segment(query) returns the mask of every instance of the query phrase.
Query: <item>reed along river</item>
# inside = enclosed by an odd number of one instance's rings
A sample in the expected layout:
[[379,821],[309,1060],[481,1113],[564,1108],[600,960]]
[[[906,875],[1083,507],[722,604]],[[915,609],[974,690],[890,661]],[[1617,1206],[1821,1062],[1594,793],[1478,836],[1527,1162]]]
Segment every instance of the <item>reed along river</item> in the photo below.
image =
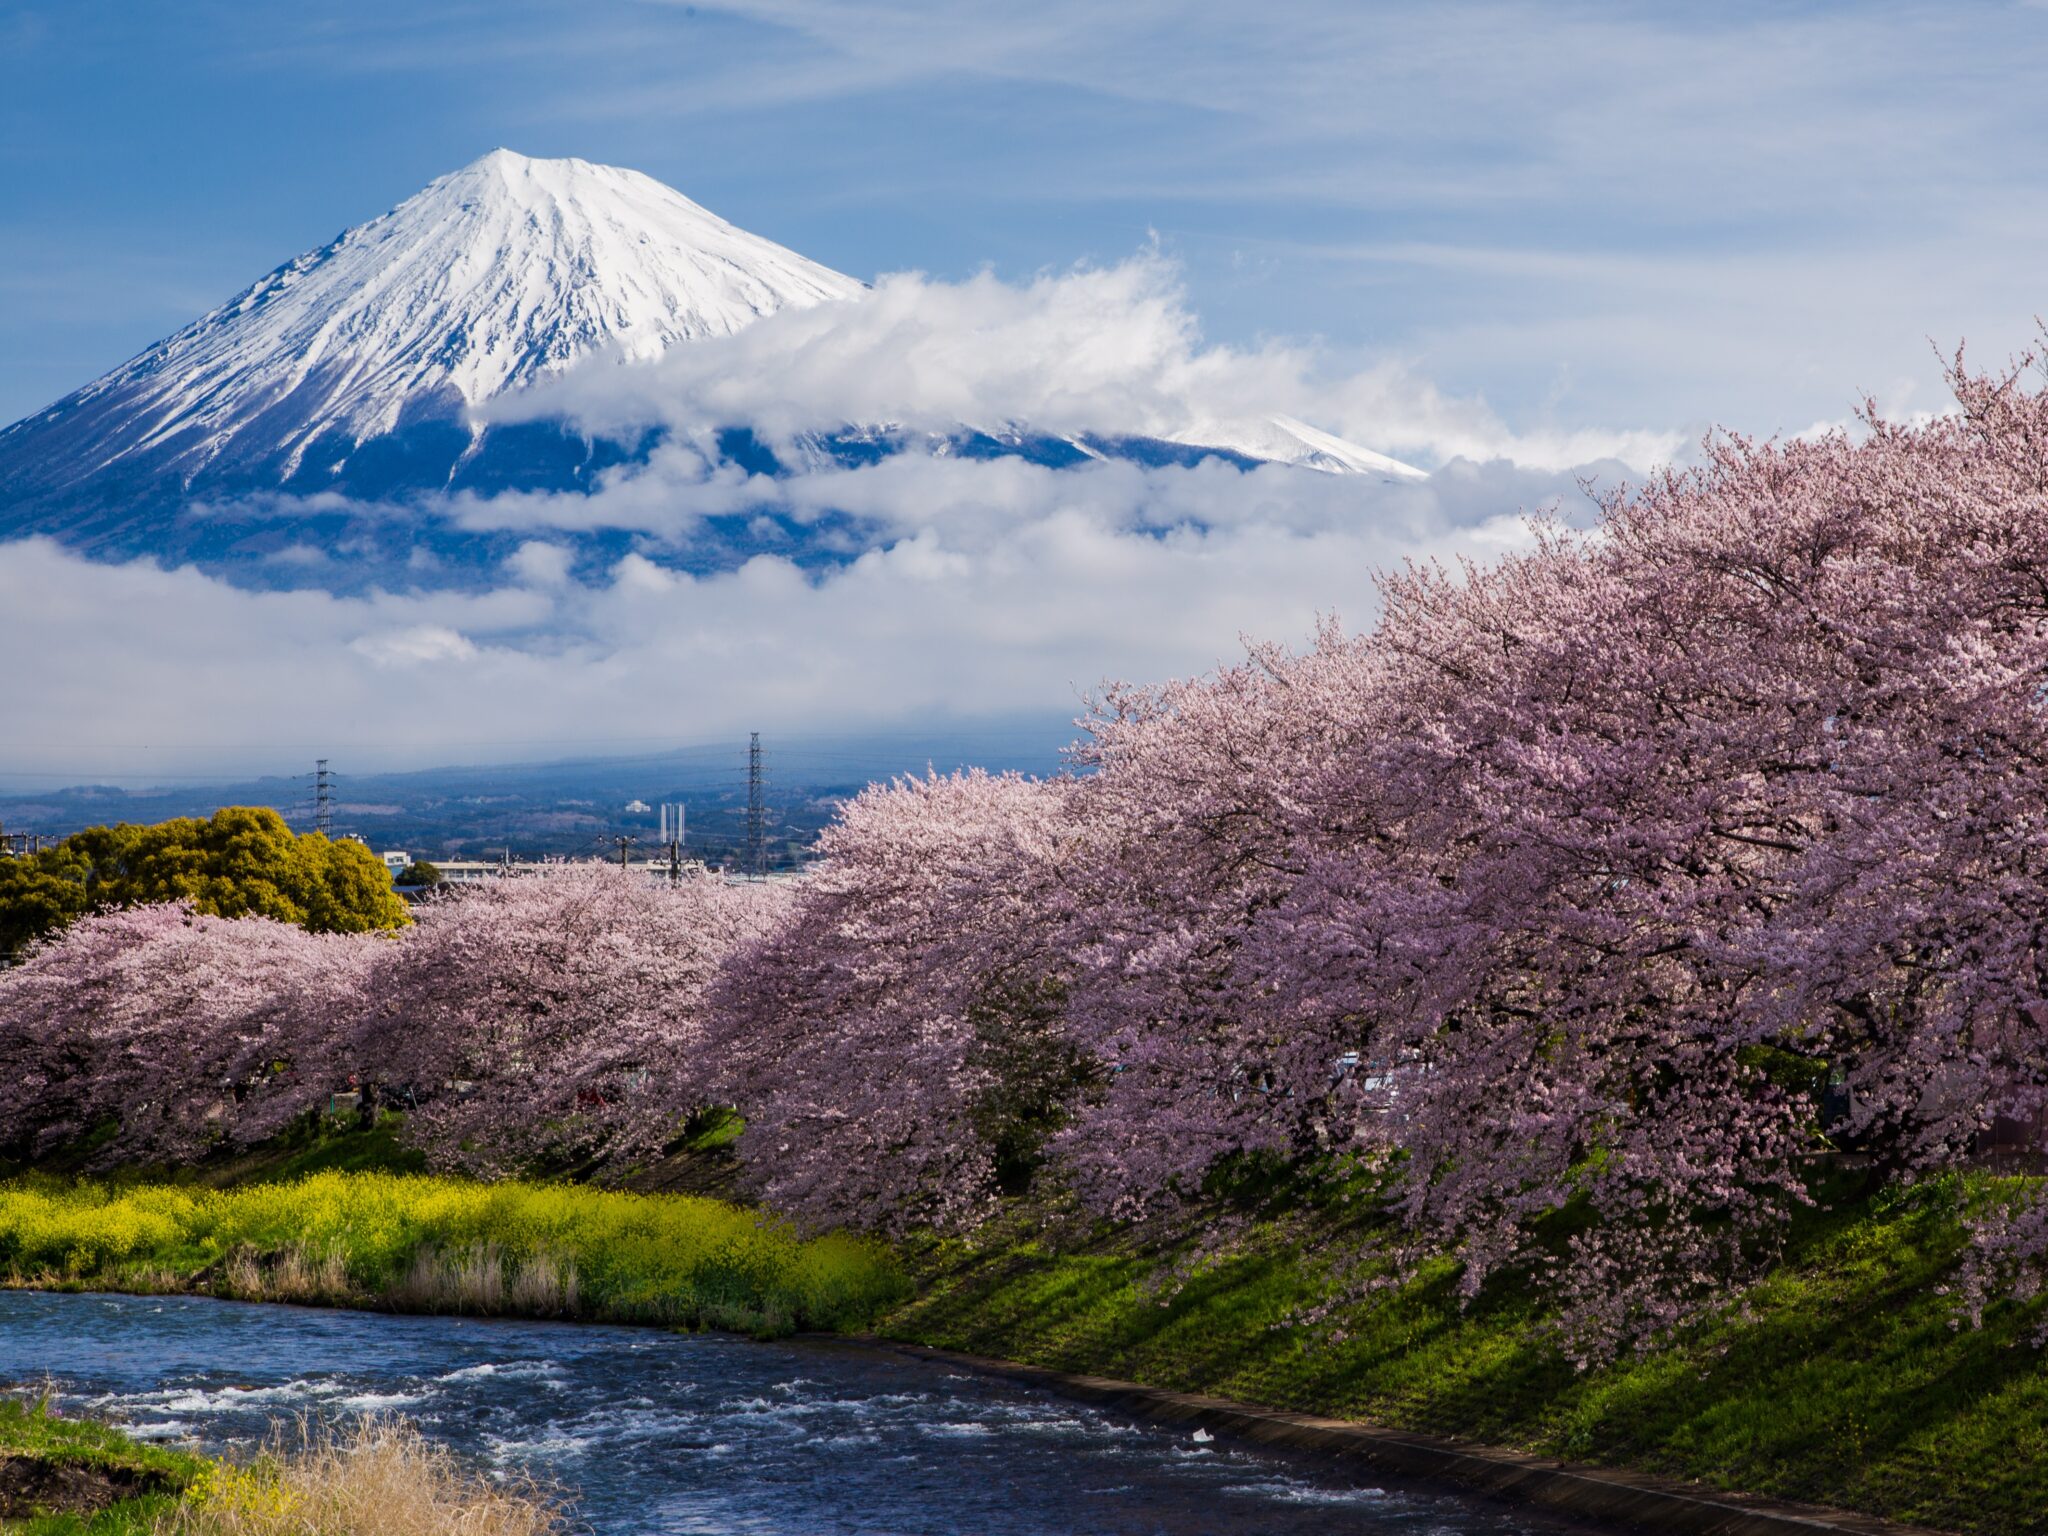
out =
[[613,1327],[378,1314],[239,1304],[206,1299],[0,1292],[0,1384],[54,1377],[63,1408],[119,1418],[140,1436],[191,1442],[211,1452],[253,1450],[277,1420],[401,1414],[482,1465],[530,1470],[572,1492],[577,1526],[607,1536],[697,1533],[930,1536],[1361,1536],[1584,1536],[1586,1527],[1443,1490],[1391,1484],[1365,1467],[1300,1457],[1081,1406],[1040,1390],[870,1348],[807,1340],[774,1343]]

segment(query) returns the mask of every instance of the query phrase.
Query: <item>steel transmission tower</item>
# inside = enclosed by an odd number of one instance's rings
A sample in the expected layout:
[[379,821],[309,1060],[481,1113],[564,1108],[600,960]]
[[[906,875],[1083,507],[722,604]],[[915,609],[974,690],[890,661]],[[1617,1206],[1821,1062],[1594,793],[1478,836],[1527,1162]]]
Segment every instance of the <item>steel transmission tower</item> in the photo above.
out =
[[332,795],[333,777],[328,768],[328,758],[316,760],[314,829],[319,833],[329,834],[332,822]]
[[748,872],[758,875],[764,871],[764,848],[765,812],[763,794],[763,757],[759,732],[750,733],[746,833],[746,867]]

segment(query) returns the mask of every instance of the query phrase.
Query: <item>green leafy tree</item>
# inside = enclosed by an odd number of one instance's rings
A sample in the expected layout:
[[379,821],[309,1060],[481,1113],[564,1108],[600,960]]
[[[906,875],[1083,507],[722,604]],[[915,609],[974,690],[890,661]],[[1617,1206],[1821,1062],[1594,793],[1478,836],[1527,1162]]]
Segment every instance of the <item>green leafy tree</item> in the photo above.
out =
[[75,861],[61,859],[62,849],[50,849],[33,856],[0,858],[0,965],[38,935],[63,927],[89,909],[83,878],[73,872]]
[[436,865],[426,860],[414,860],[403,872],[399,883],[411,886],[430,886],[442,883],[443,875]]
[[294,834],[274,809],[228,806],[207,819],[182,818],[146,826],[123,824],[87,829],[36,855],[0,862],[0,949],[12,951],[88,911],[166,901],[189,901],[198,912],[225,917],[265,916],[320,932],[348,933],[402,927],[410,920],[382,862],[359,842],[330,839],[322,833]]

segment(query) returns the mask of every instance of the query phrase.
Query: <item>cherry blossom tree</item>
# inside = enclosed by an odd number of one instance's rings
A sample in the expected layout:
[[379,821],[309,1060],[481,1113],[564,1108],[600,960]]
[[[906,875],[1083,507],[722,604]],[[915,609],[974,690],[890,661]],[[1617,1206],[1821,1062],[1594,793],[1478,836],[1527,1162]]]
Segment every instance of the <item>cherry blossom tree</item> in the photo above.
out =
[[820,840],[821,866],[803,881],[783,922],[767,937],[734,956],[716,990],[708,1052],[719,1068],[722,1091],[746,1116],[740,1151],[756,1188],[773,1206],[814,1221],[854,1221],[896,1229],[915,1223],[961,1226],[987,1215],[1003,1182],[1021,1178],[1088,1075],[1056,1025],[1069,960],[1057,941],[1070,784],[972,772],[874,786],[848,804]]
[[[2048,412],[2040,395],[1957,372],[1957,418],[1782,445],[1719,440],[1702,466],[1608,501],[1591,535],[1548,529],[1533,550],[1486,569],[1411,571],[1387,583],[1382,623],[1356,643],[1327,631],[1303,658],[1260,651],[1246,668],[1116,705],[1097,731],[1090,790],[1144,827],[1097,889],[1133,899],[1076,903],[1103,924],[1092,952],[1113,962],[1074,984],[1074,1022],[1120,1069],[1064,1148],[1124,1203],[1180,1189],[1231,1150],[1351,1145],[1390,1169],[1393,1211],[1421,1246],[1461,1257],[1469,1290],[1505,1266],[1551,1274],[1588,1349],[1665,1325],[1767,1262],[1804,1192],[1803,1158],[1823,1144],[1816,1098],[1830,1077],[1847,1087],[1851,1111],[1835,1132],[1907,1178],[1955,1163],[1994,1116],[2038,1113],[2048,1072],[2041,997],[2044,607]],[[1555,1214],[1576,1203],[1595,1217],[1560,1249]],[[2006,1271],[2038,1258],[2038,1245],[1999,1238]]]
[[107,1129],[96,1150],[100,1161],[191,1161],[219,1144],[261,1142],[346,1084],[343,1063],[362,1005],[362,987],[383,937],[316,934],[267,918],[228,919],[196,914],[181,904],[160,904],[90,915],[30,951],[21,965],[0,973],[0,1145],[33,1157]]
[[[350,1071],[407,1092],[412,1129],[440,1162],[484,1171],[652,1153],[701,1105],[737,1104],[747,1176],[767,1203],[810,1221],[969,1227],[1033,1177],[1060,1182],[1104,1217],[1199,1216],[1204,1181],[1229,1160],[1255,1156],[1342,1178],[1380,1201],[1381,1256],[1456,1258],[1467,1295],[1508,1274],[1546,1286],[1582,1359],[1660,1332],[1742,1287],[1779,1253],[1821,1152],[1852,1147],[1901,1183],[1958,1167],[1995,1120],[2039,1121],[2048,1096],[2048,394],[1955,364],[1955,415],[1777,444],[1715,438],[1699,464],[1603,499],[1591,529],[1538,526],[1528,547],[1488,566],[1414,567],[1383,581],[1381,619],[1360,635],[1326,624],[1302,652],[1267,645],[1206,678],[1106,690],[1066,777],[936,775],[873,788],[843,807],[805,878],[776,887],[697,879],[671,889],[584,865],[435,900],[404,937],[329,938],[160,907],[89,918],[0,979],[0,1142],[38,1152],[118,1119],[111,1155],[181,1156],[276,1128]],[[1971,1313],[2048,1285],[2048,1212],[2035,1185],[1983,1212],[1959,1293]]]
[[[779,934],[720,984],[737,1037],[778,1040],[754,1071],[755,1157],[772,1195],[819,1211],[971,1218],[992,1186],[967,1118],[978,1091],[966,1019],[982,991],[1036,999],[1030,1028],[1080,1059],[1051,1148],[1057,1170],[1107,1214],[1172,1208],[1228,1156],[1346,1157],[1382,1173],[1389,1211],[1410,1252],[1455,1254],[1471,1292],[1505,1269],[1543,1276],[1587,1351],[1666,1326],[1766,1265],[1805,1194],[1810,1153],[1849,1143],[1903,1179],[1956,1164],[1994,1116],[2038,1114],[2048,1085],[2039,940],[2043,927],[2043,647],[2048,644],[2048,407],[2038,392],[1956,370],[1956,417],[1779,445],[1717,439],[1700,466],[1606,500],[1594,530],[1541,529],[1533,547],[1487,568],[1413,569],[1386,582],[1381,623],[1355,639],[1328,627],[1304,655],[1268,648],[1206,680],[1109,692],[1081,752],[1083,777],[1054,786],[929,783],[870,795],[829,835],[830,871]],[[2042,1258],[2038,1218],[1987,1226],[1986,1269],[2022,1286]],[[1830,1088],[1849,1106],[1837,1122],[1819,1113]]]
[[407,1129],[438,1164],[497,1174],[551,1161],[645,1157],[675,1138],[692,1111],[711,1102],[700,1048],[704,991],[729,954],[765,929],[783,898],[777,887],[699,876],[665,887],[609,865],[573,864],[453,891],[424,905],[404,943],[385,950],[371,982],[378,1007],[358,1046],[366,1073],[411,1107]]

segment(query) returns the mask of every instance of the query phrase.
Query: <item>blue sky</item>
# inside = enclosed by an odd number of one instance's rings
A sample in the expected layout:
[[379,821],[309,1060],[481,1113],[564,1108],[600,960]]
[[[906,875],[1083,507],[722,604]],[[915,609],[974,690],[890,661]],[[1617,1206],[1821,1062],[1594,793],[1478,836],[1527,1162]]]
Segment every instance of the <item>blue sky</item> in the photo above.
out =
[[[0,673],[0,716],[38,719],[40,732],[0,744],[0,778],[121,779],[277,767],[323,752],[358,769],[535,754],[530,738],[640,751],[653,718],[696,740],[1069,714],[1099,678],[1162,679],[1233,660],[1246,636],[1300,643],[1320,617],[1370,624],[1378,574],[1409,559],[1491,558],[1526,541],[1526,508],[1585,506],[1583,483],[1625,480],[1719,424],[1762,435],[1846,422],[1866,392],[1893,415],[1944,407],[1938,346],[1996,364],[2035,340],[2048,297],[2048,7],[2019,3],[1378,5],[1351,0],[738,0],[690,5],[654,0],[0,1],[0,422],[39,409],[309,248],[497,146],[639,168],[740,224],[860,278],[915,270],[831,321],[843,377],[815,377],[798,316],[633,373],[568,375],[564,390],[647,389],[641,421],[664,421],[699,377],[810,401],[829,420],[1031,420],[1043,401],[1289,413],[1438,472],[1420,485],[1279,469],[1076,469],[919,457],[777,484],[785,512],[861,509],[873,536],[846,568],[815,577],[766,547],[739,569],[694,576],[673,555],[726,484],[682,451],[593,495],[414,511],[518,529],[524,542],[480,591],[434,590],[431,576],[354,597],[316,558],[282,567],[288,591],[252,593],[196,569],[96,562],[34,540],[0,544],[0,653],[37,659]],[[595,573],[575,564],[576,529],[599,524],[633,534],[636,552]],[[930,335],[974,366],[919,372]],[[960,399],[916,396],[936,376]]]
[[33,411],[225,297],[258,274],[495,145],[636,166],[747,226],[860,277],[909,267],[956,279],[988,265],[1007,278],[1126,258],[1153,240],[1184,269],[1189,304],[1213,340],[1316,336],[1347,367],[1394,357],[1454,395],[1483,398],[1516,429],[1798,430],[1846,415],[1864,390],[1903,411],[1942,403],[1929,341],[2001,357],[2027,342],[2048,302],[2047,9],[2018,4],[1380,5],[1372,4],[791,0],[685,5],[644,0],[298,3],[0,3],[0,421]]

